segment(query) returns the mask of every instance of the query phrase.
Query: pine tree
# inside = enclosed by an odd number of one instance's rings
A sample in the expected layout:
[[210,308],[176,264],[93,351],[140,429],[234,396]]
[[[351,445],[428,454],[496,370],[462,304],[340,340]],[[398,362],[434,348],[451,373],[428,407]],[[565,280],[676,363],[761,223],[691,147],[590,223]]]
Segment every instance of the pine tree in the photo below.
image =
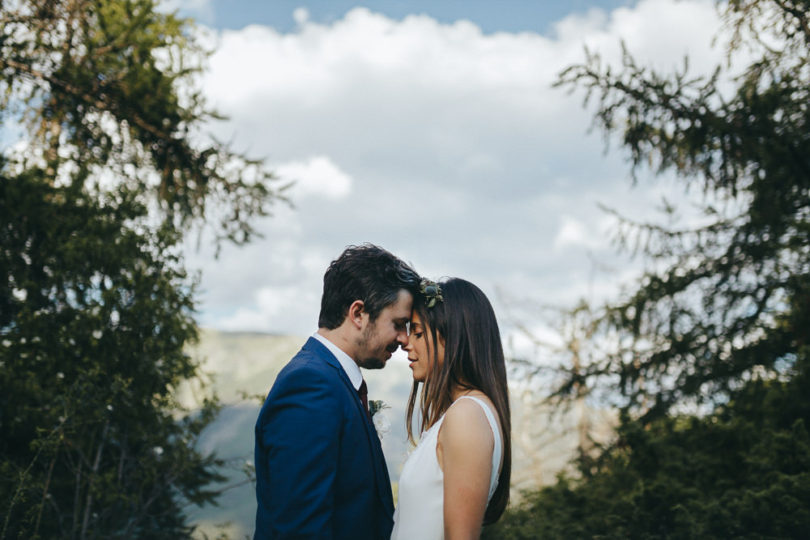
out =
[[196,338],[194,282],[185,271],[180,242],[187,233],[208,226],[218,241],[247,242],[255,232],[250,222],[284,197],[263,165],[204,135],[205,124],[218,118],[206,105],[194,79],[204,65],[205,52],[195,40],[194,24],[160,11],[152,0],[23,0],[0,3],[0,100],[5,146],[0,166],[0,538],[178,538],[191,533],[184,512],[185,505],[215,501],[218,459],[198,453],[194,442],[216,413],[217,403],[211,399],[198,411],[184,410],[173,397],[180,382],[198,376],[198,367],[184,351]]
[[667,77],[638,64],[626,50],[619,72],[603,64],[596,53],[560,74],[560,86],[586,89],[588,98],[597,102],[596,124],[611,134],[618,133],[636,169],[650,165],[659,172],[674,171],[685,186],[702,188],[705,224],[697,228],[674,229],[621,217],[620,245],[639,250],[648,265],[639,283],[616,302],[608,303],[587,325],[599,345],[585,363],[571,370],[558,395],[580,398],[582,389],[611,390],[623,400],[616,442],[597,455],[581,456],[578,477],[563,476],[558,483],[528,495],[483,537],[505,540],[552,538],[806,538],[810,525],[810,240],[810,2],[798,0],[733,0],[719,4],[733,36],[728,48],[732,59],[741,48],[756,58],[737,77],[729,80],[729,66],[720,67],[709,77],[691,77],[686,69]]
[[810,56],[810,3],[791,0],[741,0],[724,4],[726,21],[734,33],[728,51],[732,57],[742,47],[760,54],[734,81],[734,92],[722,91],[720,81],[728,79],[728,67],[717,69],[711,77],[691,76],[686,68],[669,78],[640,65],[625,51],[620,72],[603,65],[598,55],[589,54],[586,63],[568,68],[561,75],[558,85],[586,89],[589,99],[597,101],[596,123],[609,132],[618,132],[635,168],[651,164],[661,173],[674,170],[685,186],[702,188],[704,226],[676,229],[622,219],[619,236],[623,246],[641,250],[649,265],[638,286],[619,301],[606,306],[598,323],[618,346],[570,378],[563,392],[586,379],[589,387],[598,386],[600,380],[618,380],[626,405],[650,419],[663,415],[676,404],[725,402],[738,387],[754,377],[788,377],[807,364],[805,347],[810,337]]

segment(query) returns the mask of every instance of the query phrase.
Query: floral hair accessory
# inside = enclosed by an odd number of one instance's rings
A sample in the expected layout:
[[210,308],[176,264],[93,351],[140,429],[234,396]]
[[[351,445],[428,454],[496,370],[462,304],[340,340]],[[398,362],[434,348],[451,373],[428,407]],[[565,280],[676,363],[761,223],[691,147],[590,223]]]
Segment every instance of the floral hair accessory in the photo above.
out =
[[439,284],[423,277],[420,283],[420,292],[425,297],[426,305],[429,308],[434,307],[437,301],[443,302],[442,292]]

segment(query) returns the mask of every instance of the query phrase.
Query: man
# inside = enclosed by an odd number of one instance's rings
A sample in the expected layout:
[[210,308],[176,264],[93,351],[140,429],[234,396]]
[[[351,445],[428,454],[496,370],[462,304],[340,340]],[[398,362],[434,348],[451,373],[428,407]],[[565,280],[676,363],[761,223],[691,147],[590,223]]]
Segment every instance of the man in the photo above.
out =
[[325,274],[318,330],[278,375],[262,408],[255,427],[255,450],[257,511],[255,539],[327,539],[388,540],[393,526],[393,503],[390,482],[379,439],[368,413],[366,386],[359,368],[375,369],[383,367],[396,349],[407,344],[407,325],[410,319],[414,292],[418,288],[419,277],[410,267],[382,248],[369,244],[347,248],[329,267]]

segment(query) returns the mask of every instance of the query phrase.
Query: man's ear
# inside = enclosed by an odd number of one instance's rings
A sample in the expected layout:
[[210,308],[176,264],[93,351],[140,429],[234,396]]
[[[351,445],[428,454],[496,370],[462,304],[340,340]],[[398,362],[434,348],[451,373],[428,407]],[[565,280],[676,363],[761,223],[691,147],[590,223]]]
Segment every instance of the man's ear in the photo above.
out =
[[362,329],[363,325],[363,316],[366,314],[364,310],[364,302],[361,300],[355,300],[349,307],[347,317],[351,322],[357,329]]

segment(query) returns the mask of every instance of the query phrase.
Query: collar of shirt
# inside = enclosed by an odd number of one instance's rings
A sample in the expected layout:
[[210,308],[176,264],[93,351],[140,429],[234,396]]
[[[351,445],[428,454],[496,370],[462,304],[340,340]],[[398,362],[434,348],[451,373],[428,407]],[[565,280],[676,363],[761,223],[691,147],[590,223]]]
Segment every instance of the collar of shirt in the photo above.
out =
[[356,391],[359,390],[363,377],[359,367],[353,359],[333,343],[323,336],[316,332],[311,336],[320,342],[334,355],[349,378]]

